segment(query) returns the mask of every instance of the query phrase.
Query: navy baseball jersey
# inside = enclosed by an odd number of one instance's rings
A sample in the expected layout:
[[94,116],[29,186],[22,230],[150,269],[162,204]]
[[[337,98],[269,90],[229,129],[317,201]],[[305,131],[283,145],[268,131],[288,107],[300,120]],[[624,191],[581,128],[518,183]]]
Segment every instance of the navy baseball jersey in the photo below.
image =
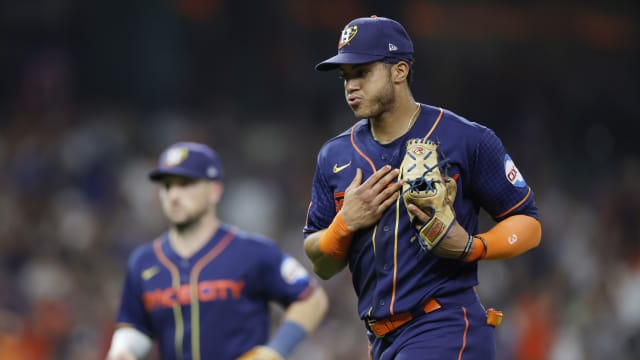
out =
[[162,359],[221,359],[234,359],[255,346],[267,343],[270,327],[269,304],[272,300],[284,307],[311,294],[316,284],[304,267],[293,258],[280,250],[274,242],[261,236],[242,232],[223,224],[204,247],[187,260],[173,251],[166,234],[151,243],[143,245],[134,250],[129,259],[127,273],[117,323],[130,325],[158,341]]
[[[538,217],[533,194],[497,136],[488,128],[465,119],[449,111],[427,105],[421,103],[421,112],[415,123],[407,133],[391,143],[382,145],[373,139],[368,120],[361,120],[348,130],[325,143],[319,152],[312,187],[312,197],[304,231],[306,235],[328,227],[341,207],[345,190],[354,178],[357,167],[363,171],[364,180],[386,164],[399,169],[405,153],[407,140],[415,138],[427,138],[439,143],[441,152],[449,161],[448,175],[456,180],[458,190],[454,205],[457,221],[471,234],[478,233],[479,208],[484,208],[496,221],[515,213]],[[439,258],[422,250],[415,239],[416,231],[411,225],[403,202],[400,196],[394,205],[389,207],[375,226],[358,231],[354,234],[348,258],[353,283],[358,299],[358,310],[360,317],[386,318],[390,315],[413,310],[421,306],[428,299],[469,289],[478,284],[477,262],[466,263],[461,261]]]

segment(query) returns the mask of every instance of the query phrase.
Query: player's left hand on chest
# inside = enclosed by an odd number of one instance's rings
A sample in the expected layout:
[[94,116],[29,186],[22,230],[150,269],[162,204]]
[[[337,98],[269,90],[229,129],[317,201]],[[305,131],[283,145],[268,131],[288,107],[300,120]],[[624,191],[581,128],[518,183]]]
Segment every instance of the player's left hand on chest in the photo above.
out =
[[265,346],[256,346],[249,351],[239,357],[237,360],[284,360],[284,358],[274,350],[269,347]]

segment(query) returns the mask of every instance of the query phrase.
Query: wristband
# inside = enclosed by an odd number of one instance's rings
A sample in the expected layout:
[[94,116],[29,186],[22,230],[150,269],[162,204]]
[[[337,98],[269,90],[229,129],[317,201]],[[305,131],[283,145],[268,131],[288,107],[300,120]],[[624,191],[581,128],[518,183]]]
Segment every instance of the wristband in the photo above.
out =
[[319,247],[321,252],[327,256],[335,260],[341,261],[346,260],[351,243],[353,233],[348,228],[345,223],[341,213],[338,213],[332,222],[319,238]]
[[459,259],[463,260],[467,260],[467,258],[471,252],[473,248],[473,246],[474,240],[472,235],[469,235],[468,239],[462,253],[459,258]]
[[[470,242],[471,244],[470,249],[465,256],[464,261],[470,262],[482,259],[486,256],[487,250],[487,242],[483,237],[478,235],[473,235],[475,236],[470,236]],[[476,238],[480,240],[480,242],[476,241],[475,242]],[[466,247],[464,251],[467,251]],[[467,245],[469,246],[469,242]]]
[[306,338],[307,333],[303,327],[296,323],[291,321],[283,321],[277,332],[267,345],[269,347],[276,351],[283,357],[287,357],[300,342]]

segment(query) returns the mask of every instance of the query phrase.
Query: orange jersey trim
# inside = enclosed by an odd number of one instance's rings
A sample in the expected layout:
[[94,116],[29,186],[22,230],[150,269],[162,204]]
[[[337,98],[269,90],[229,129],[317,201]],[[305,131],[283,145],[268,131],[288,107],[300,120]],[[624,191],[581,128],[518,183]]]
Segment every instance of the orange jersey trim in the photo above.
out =
[[194,360],[200,360],[200,322],[198,288],[198,280],[200,273],[204,267],[216,258],[229,244],[235,236],[235,232],[229,231],[211,250],[198,260],[191,271],[190,276],[191,308],[191,314],[192,332],[191,339],[192,353]]
[[504,217],[513,211],[525,202],[531,195],[531,188],[529,187],[527,194],[517,203],[512,207],[504,212],[496,216],[497,219],[503,218]]
[[465,329],[463,335],[462,341],[462,345],[459,352],[458,359],[458,360],[462,360],[463,356],[463,353],[466,347],[467,337],[468,332],[469,328],[469,322],[466,309],[463,305],[462,309],[463,311],[463,315],[465,323]]
[[[181,360],[183,351],[184,328],[183,315],[182,317],[181,305],[178,303],[173,306],[173,312],[175,323],[174,345],[176,352],[176,358]],[[160,263],[168,269],[171,275],[172,281],[172,286],[177,292],[180,288],[180,276],[178,268],[169,260],[163,252],[161,246],[161,240],[157,239],[153,245],[154,251]]]
[[366,160],[370,165],[373,171],[374,172],[378,171],[377,170],[372,160],[359,148],[355,142],[355,139],[354,134],[356,125],[355,125],[351,128],[350,139],[351,143],[354,148],[358,154]]
[[443,115],[444,111],[441,107],[440,109],[440,112],[433,125],[429,131],[425,136],[424,138],[425,140],[429,138],[434,131],[435,129],[438,125]]

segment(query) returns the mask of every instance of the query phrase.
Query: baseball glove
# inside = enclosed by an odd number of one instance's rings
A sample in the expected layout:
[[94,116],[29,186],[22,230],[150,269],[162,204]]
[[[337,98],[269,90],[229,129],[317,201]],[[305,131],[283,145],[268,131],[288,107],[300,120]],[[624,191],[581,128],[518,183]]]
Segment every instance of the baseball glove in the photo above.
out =
[[[429,216],[428,220],[422,225],[418,232],[418,241],[423,250],[432,251],[435,255],[450,258],[458,258],[462,252],[451,253],[447,245],[438,250],[438,245],[447,234],[455,219],[453,204],[456,196],[457,188],[456,181],[442,174],[441,168],[445,169],[448,163],[447,159],[440,160],[438,153],[438,144],[432,141],[419,138],[408,140],[405,156],[401,165],[401,176],[404,181],[402,194],[405,205],[414,204]],[[412,213],[408,212],[412,226],[415,227],[417,219]]]
[[271,348],[267,346],[257,346],[240,356],[237,360],[284,360],[284,358],[277,352]]

